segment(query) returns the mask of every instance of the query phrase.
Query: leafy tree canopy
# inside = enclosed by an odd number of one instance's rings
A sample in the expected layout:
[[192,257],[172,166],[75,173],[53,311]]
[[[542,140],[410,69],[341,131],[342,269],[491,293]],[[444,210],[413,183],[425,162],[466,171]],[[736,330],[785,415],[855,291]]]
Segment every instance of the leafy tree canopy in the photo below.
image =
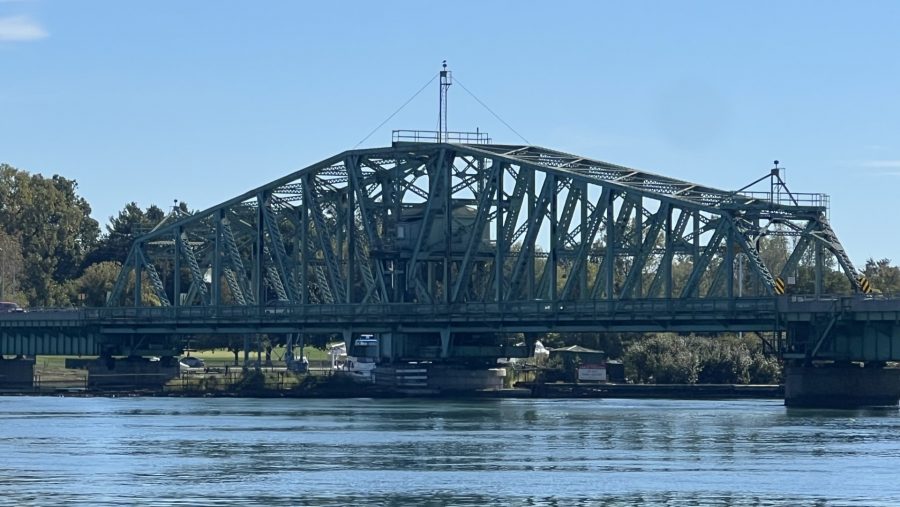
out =
[[58,175],[47,178],[39,174],[31,174],[6,164],[0,164],[0,225],[7,235],[20,238],[22,260],[22,275],[18,283],[29,304],[39,306],[54,306],[71,304],[66,286],[68,281],[79,276],[85,256],[96,247],[99,234],[99,224],[90,217],[91,208],[85,199],[77,195],[77,183]]

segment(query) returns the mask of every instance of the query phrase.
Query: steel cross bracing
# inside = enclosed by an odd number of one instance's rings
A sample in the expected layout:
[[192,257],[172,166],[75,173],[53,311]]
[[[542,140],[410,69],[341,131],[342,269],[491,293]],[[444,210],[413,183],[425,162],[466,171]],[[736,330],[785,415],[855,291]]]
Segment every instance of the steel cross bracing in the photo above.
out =
[[[618,301],[663,298],[727,298],[774,296],[776,277],[798,276],[799,261],[814,255],[820,272],[830,255],[858,291],[858,275],[826,218],[825,199],[813,193],[787,200],[776,194],[731,192],[534,146],[397,143],[389,147],[347,151],[276,180],[209,209],[166,223],[136,240],[109,300],[108,306],[200,306],[337,305],[500,303],[532,301]],[[785,257],[774,261],[758,251],[762,238],[789,235]],[[147,283],[155,297],[141,289]],[[739,279],[738,263],[745,267]]]

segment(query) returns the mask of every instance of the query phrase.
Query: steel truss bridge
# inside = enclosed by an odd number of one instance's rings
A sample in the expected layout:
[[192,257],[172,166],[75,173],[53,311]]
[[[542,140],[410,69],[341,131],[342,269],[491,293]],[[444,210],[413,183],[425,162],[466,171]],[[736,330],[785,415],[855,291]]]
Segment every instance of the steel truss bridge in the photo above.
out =
[[[765,191],[727,191],[535,146],[481,144],[480,136],[463,142],[395,142],[389,147],[346,151],[195,214],[176,215],[136,240],[104,308],[64,312],[37,312],[0,319],[0,353],[71,353],[146,354],[180,350],[186,338],[219,335],[283,334],[293,341],[309,335],[379,334],[386,360],[517,356],[510,346],[516,333],[654,331],[704,332],[751,331],[770,333],[779,351],[805,358],[833,358],[873,361],[900,359],[899,303],[866,299],[867,281],[857,272],[827,220],[827,195],[790,193],[776,169],[753,183]],[[822,295],[824,273],[828,264],[838,266],[855,296],[827,299]],[[814,288],[804,297],[782,295],[787,280]],[[772,257],[760,246],[784,237],[785,255]]]

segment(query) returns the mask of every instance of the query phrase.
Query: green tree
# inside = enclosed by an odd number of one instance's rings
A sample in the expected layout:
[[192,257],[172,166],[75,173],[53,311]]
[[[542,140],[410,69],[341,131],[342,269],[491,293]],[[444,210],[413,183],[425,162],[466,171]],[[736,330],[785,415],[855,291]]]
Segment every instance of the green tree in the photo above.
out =
[[[69,289],[71,293],[71,299],[84,306],[105,306],[107,295],[114,287],[121,268],[121,263],[110,261],[89,265],[85,270],[83,275],[69,284]],[[159,306],[161,303],[154,290],[147,274],[142,272],[142,301],[151,306]],[[132,271],[129,276],[124,291],[124,305],[133,304],[134,284],[134,275]]]
[[696,384],[700,368],[699,358],[687,338],[667,333],[651,335],[633,343],[626,350],[624,360],[631,377],[638,382],[652,382],[666,384]]
[[721,339],[694,339],[698,346],[698,353],[700,365],[700,370],[698,376],[698,383],[731,384],[745,384],[750,382],[750,367],[753,360],[749,349],[742,343],[737,343]]
[[0,300],[8,300],[20,303],[24,303],[24,297],[19,291],[19,283],[21,279],[24,261],[22,255],[21,244],[18,237],[9,235],[0,228]]
[[751,383],[773,384],[781,380],[781,364],[777,358],[763,354],[761,348],[761,342],[750,334],[745,334],[743,338],[730,335],[711,337],[690,336],[686,337],[669,334],[658,334],[645,336],[631,343],[626,349],[624,360],[628,376],[638,382],[673,383],[679,384],[710,383],[744,384]]
[[90,265],[84,271],[83,275],[77,279],[74,285],[74,289],[78,295],[78,299],[82,305],[92,307],[105,306],[107,295],[113,289],[118,275],[121,269],[121,265],[117,262],[107,261]]
[[892,266],[890,259],[884,258],[877,261],[870,257],[866,262],[863,273],[869,280],[874,290],[886,295],[894,295],[900,293],[900,267]]
[[66,285],[69,280],[79,276],[86,254],[95,247],[99,234],[99,225],[89,216],[91,209],[86,200],[77,195],[77,183],[58,175],[48,178],[38,174],[33,175],[5,164],[0,164],[0,223],[6,234],[20,238],[23,261],[22,277],[19,282],[22,290],[31,306],[50,306],[71,304],[70,293]]
[[106,232],[100,239],[95,250],[88,257],[85,263],[90,264],[108,261],[124,263],[133,242],[136,237],[148,232],[165,219],[166,215],[164,211],[155,205],[151,205],[145,210],[141,209],[135,202],[131,202],[115,217],[110,217],[110,222],[106,226]]

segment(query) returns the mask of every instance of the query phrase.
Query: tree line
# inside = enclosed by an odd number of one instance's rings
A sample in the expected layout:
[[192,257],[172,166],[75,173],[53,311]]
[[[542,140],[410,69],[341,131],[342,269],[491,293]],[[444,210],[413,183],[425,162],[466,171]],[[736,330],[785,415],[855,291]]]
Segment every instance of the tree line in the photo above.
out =
[[[90,216],[92,206],[77,193],[77,181],[57,175],[48,178],[40,174],[34,174],[0,163],[0,299],[13,301],[28,307],[103,306],[135,237],[149,230],[165,218],[166,212],[153,204],[144,210],[133,202],[127,204],[115,217],[110,217],[102,232],[98,222]],[[182,211],[187,209],[182,202]]]

